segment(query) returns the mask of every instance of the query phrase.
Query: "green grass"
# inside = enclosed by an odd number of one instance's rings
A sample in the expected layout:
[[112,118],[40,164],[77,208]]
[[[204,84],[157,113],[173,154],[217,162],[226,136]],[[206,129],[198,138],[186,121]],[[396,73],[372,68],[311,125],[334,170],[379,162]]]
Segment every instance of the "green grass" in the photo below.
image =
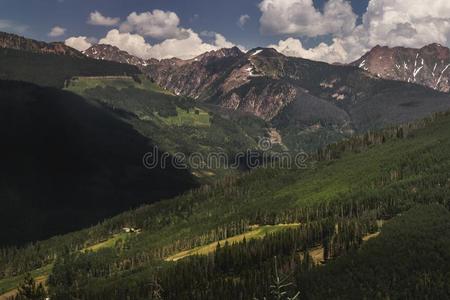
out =
[[197,107],[193,108],[195,109],[185,110],[178,107],[176,108],[177,116],[165,117],[161,117],[159,116],[162,121],[166,124],[170,126],[181,126],[202,127],[209,127],[211,124],[210,120],[210,116],[208,112]]
[[[143,76],[137,77],[137,80],[130,76],[110,76],[108,77],[73,77],[66,89],[82,96],[90,96],[89,91],[98,88],[103,88],[112,87],[119,91],[126,89],[138,89],[144,91],[149,92],[148,97],[161,98],[161,101],[167,101],[166,106],[172,102],[163,96],[169,96],[175,98],[177,97],[170,92],[161,88]],[[160,121],[169,126],[209,127],[211,125],[209,113],[203,109],[197,107],[189,108],[182,108],[176,105],[176,115],[172,116],[165,116],[156,110],[153,114],[157,116],[157,119],[154,118],[147,108],[140,108],[136,105],[132,112],[136,113],[141,120],[146,121]],[[126,99],[127,105],[121,105],[126,109],[135,99],[130,99]],[[150,102],[149,104],[153,104],[153,108],[160,106]],[[116,102],[111,102],[115,107],[119,104]],[[104,101],[108,102],[112,100],[104,98]]]
[[81,251],[93,251],[95,252],[100,250],[103,249],[114,247],[117,241],[121,240],[125,240],[127,236],[129,236],[134,233],[121,233],[113,235],[111,238],[93,245],[86,248]]
[[[18,288],[24,277],[24,274],[18,276],[6,278],[0,280],[0,296],[3,294]],[[30,272],[31,276],[36,280],[39,281],[46,280],[50,274],[52,270],[53,266],[53,264],[48,264],[48,265]]]
[[166,258],[165,261],[177,261],[193,255],[206,255],[215,251],[218,243],[222,246],[226,243],[231,245],[242,242],[244,239],[248,240],[255,239],[259,239],[269,234],[272,234],[286,229],[293,228],[301,225],[299,224],[280,224],[278,225],[272,225],[260,226],[256,225],[252,227],[252,230],[243,234],[238,235],[206,245],[183,251]]

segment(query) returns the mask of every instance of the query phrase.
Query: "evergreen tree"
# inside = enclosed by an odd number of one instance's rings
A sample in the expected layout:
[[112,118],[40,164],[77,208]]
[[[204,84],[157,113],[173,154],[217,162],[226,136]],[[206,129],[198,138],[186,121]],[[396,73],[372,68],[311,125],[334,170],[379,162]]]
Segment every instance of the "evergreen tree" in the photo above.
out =
[[23,281],[18,290],[19,291],[16,300],[42,300],[47,298],[47,294],[45,289],[41,283],[40,282],[39,286],[29,272],[25,276]]
[[[299,290],[293,297],[289,297],[289,289],[292,289],[293,284],[290,279],[290,276],[281,274],[279,274],[278,267],[277,259],[278,258],[274,257],[274,273],[273,282],[270,288],[270,293],[271,295],[269,299],[280,300],[299,300],[300,294]],[[264,297],[264,300],[268,298]]]

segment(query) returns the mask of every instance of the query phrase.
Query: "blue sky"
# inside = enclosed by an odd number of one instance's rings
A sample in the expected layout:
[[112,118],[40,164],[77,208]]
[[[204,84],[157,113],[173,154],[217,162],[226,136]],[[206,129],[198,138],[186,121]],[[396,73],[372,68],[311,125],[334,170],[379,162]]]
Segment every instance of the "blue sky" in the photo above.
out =
[[[158,9],[175,12],[179,17],[183,28],[192,28],[195,32],[212,31],[222,34],[231,42],[250,48],[267,45],[279,41],[283,36],[261,34],[259,20],[261,13],[258,7],[260,0],[230,0],[226,1],[210,0],[78,0],[0,0],[0,20],[7,20],[12,27],[0,29],[6,31],[16,31],[28,37],[46,41],[61,40],[67,37],[80,35],[100,38],[104,36],[110,28],[89,25],[86,21],[90,13],[97,10],[106,16],[119,17],[123,20],[132,12],[143,12]],[[351,0],[353,11],[360,16],[366,11],[368,0]],[[65,35],[54,38],[49,37],[48,34],[53,26],[60,26],[67,29]],[[328,37],[303,38],[305,45],[312,46]],[[239,17],[245,14],[249,15],[250,19],[242,30],[236,23]],[[323,9],[325,0],[315,0],[314,5],[319,10]],[[25,25],[27,29],[23,30]]]
[[[269,46],[286,55],[328,62],[352,62],[376,45],[418,48],[435,42],[450,47],[450,0],[269,0],[84,0],[0,0],[0,31],[15,32],[31,38],[49,41],[61,40],[70,46],[82,51],[97,42],[114,45],[139,57],[161,59],[175,57],[186,59],[194,57],[204,52],[235,45],[247,50],[260,46]],[[247,14],[245,26],[237,26],[238,19]],[[94,17],[90,16],[97,11]]]

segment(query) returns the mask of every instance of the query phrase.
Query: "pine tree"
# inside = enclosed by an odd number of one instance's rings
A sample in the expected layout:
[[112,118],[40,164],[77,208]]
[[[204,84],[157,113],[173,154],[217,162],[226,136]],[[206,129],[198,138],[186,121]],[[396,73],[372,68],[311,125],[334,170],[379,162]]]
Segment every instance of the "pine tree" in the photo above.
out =
[[[271,296],[269,299],[280,300],[299,300],[300,292],[298,292],[292,297],[288,296],[288,291],[294,284],[291,282],[290,277],[279,273],[278,268],[277,257],[274,257],[274,276],[272,285],[270,285],[270,292]],[[265,297],[262,299],[267,300],[268,298]],[[255,300],[259,300],[256,297]]]
[[25,276],[23,281],[18,290],[19,291],[16,300],[41,300],[46,299],[47,295],[45,289],[41,283],[37,285],[34,279],[29,272]]

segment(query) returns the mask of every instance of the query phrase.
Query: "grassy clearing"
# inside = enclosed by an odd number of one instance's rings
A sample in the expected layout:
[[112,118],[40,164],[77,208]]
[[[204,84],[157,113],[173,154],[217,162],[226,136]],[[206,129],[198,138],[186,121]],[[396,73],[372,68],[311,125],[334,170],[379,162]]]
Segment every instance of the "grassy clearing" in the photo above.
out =
[[[280,224],[278,225],[271,225],[263,226],[255,225],[251,227],[251,231],[240,235],[235,236],[206,245],[180,252],[165,259],[165,261],[170,261],[175,262],[190,256],[197,255],[207,255],[215,251],[218,243],[222,246],[227,242],[231,245],[242,242],[244,238],[247,240],[254,239],[258,239],[262,238],[268,234],[272,234],[280,231],[285,229],[297,227],[301,224]],[[309,253],[315,263],[318,264],[322,263],[324,259],[323,254],[324,249],[322,246],[318,246],[309,250]],[[366,242],[370,240],[379,236],[380,231],[367,235],[363,237],[363,241]],[[380,227],[384,224],[380,221]]]
[[[320,264],[324,263],[324,248],[321,246],[319,246],[308,250],[308,252],[315,264]],[[363,237],[363,241],[364,243],[372,239],[376,238],[380,235],[381,231],[377,231],[377,232],[370,234],[367,235]]]
[[[20,284],[24,278],[25,274],[21,275],[7,278],[0,280],[0,300],[6,299],[8,297],[15,295],[17,288]],[[44,283],[48,278],[50,274],[54,264],[50,264],[43,267],[30,272],[32,277],[36,280],[37,283]]]
[[278,225],[274,225],[260,226],[256,225],[252,226],[252,230],[246,233],[228,238],[228,239],[221,240],[218,242],[211,243],[207,245],[198,247],[178,253],[169,257],[164,260],[169,261],[177,261],[184,258],[194,255],[206,255],[215,251],[218,243],[222,246],[227,242],[231,245],[237,243],[242,242],[245,238],[246,240],[262,238],[268,234],[276,233],[282,230],[299,226],[301,224],[280,224]]
[[211,125],[210,121],[210,117],[209,113],[199,108],[196,108],[188,110],[181,109],[180,107],[175,108],[177,112],[177,116],[169,117],[165,118],[160,116],[160,118],[164,123],[170,126],[181,126],[202,127],[208,127]]
[[89,251],[93,251],[95,252],[102,249],[114,247],[117,241],[122,240],[120,239],[124,240],[130,233],[119,233],[121,234],[116,234],[112,237],[106,240],[93,245],[86,248],[82,250],[84,252]]

